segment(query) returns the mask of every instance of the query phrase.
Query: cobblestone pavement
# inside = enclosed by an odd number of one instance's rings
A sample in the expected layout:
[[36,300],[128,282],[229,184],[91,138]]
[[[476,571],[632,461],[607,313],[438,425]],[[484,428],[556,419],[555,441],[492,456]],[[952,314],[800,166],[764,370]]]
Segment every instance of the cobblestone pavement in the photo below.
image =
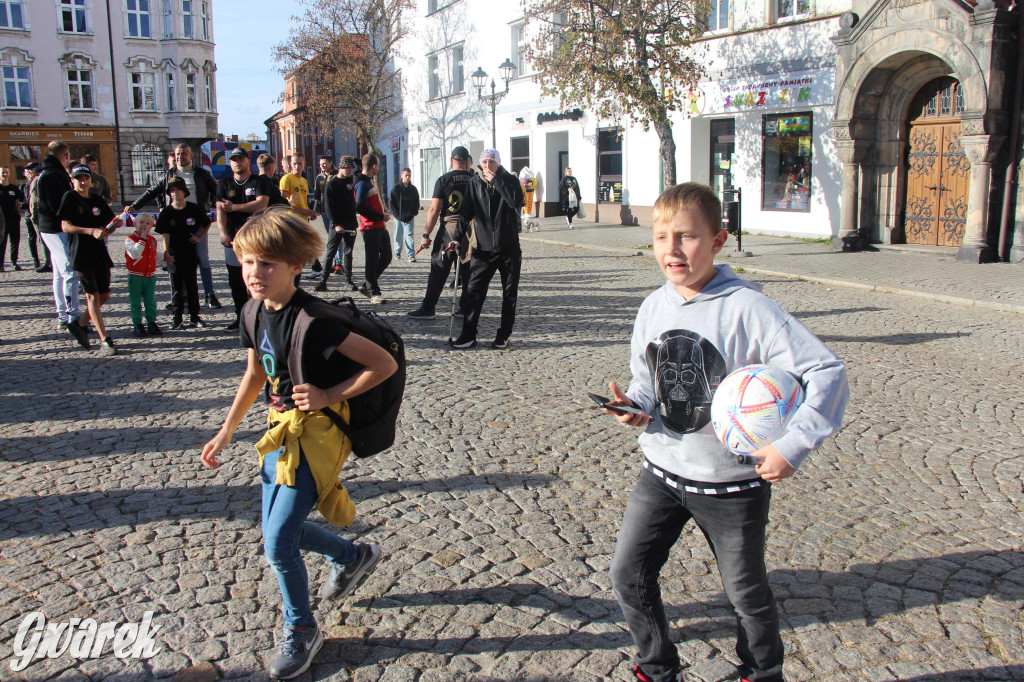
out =
[[[744,234],[743,249],[752,255],[748,258],[733,258],[737,245],[732,235],[721,255],[734,265],[760,275],[796,277],[828,285],[884,292],[895,292],[916,297],[1024,314],[1024,265],[1003,263],[976,264],[956,263],[954,249],[900,245],[878,245],[868,250],[855,253],[834,252],[830,244],[789,238]],[[563,218],[545,218],[537,232],[526,235],[527,239],[557,244],[588,246],[615,252],[635,252],[638,246],[651,245],[650,227],[599,224],[577,221],[577,229],[569,231]]]
[[[397,261],[383,277],[387,314],[407,340],[411,368],[398,443],[389,453],[347,465],[342,476],[358,505],[359,519],[345,536],[382,543],[386,558],[350,598],[316,608],[329,640],[305,680],[628,680],[632,648],[607,578],[614,537],[640,462],[634,431],[619,427],[584,397],[610,380],[626,381],[630,325],[643,296],[662,282],[650,258],[526,242],[519,318],[510,351],[446,349],[449,317],[417,323],[402,314],[419,304],[428,264]],[[243,355],[223,329],[175,332],[155,341],[130,338],[123,269],[107,316],[123,354],[109,359],[77,348],[66,332],[55,340],[48,278],[29,272],[0,274],[0,370],[7,379],[0,437],[0,679],[262,678],[280,628],[278,590],[261,554],[255,442],[264,408],[252,409],[216,472],[199,467],[198,448],[219,428],[243,368]],[[844,429],[787,481],[775,487],[767,559],[783,618],[787,680],[1024,680],[1024,521],[1021,514],[1024,437],[1024,329],[1018,315],[887,294],[752,276],[847,360],[853,392]],[[661,582],[689,680],[733,680],[734,625],[706,541],[691,527],[675,548]],[[46,658],[15,674],[9,668],[15,631],[27,612],[42,611],[53,624],[78,618],[137,623],[146,610],[154,610],[161,652],[150,660],[121,662],[107,651],[98,659]],[[484,340],[494,333],[499,300],[490,298],[480,328]],[[313,590],[327,573],[322,558],[309,557]],[[208,316],[223,328],[230,308]],[[224,272],[216,267],[219,289],[228,298]]]

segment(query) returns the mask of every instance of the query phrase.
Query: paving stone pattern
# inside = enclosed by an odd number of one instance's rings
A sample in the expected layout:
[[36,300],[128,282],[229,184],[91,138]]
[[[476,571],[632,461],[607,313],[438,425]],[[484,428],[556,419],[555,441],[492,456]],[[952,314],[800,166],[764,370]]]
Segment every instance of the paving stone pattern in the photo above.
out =
[[[606,576],[618,526],[641,460],[633,432],[593,407],[585,394],[628,379],[628,340],[638,304],[662,281],[651,259],[526,241],[519,317],[510,350],[448,351],[448,315],[426,322],[404,318],[422,294],[428,264],[397,261],[382,279],[388,318],[407,339],[410,368],[398,444],[388,453],[348,464],[342,474],[360,512],[345,537],[382,543],[386,558],[346,601],[316,606],[328,642],[304,680],[549,680],[582,682],[628,679],[632,646]],[[265,417],[262,403],[250,412],[215,472],[199,466],[199,448],[220,427],[245,363],[236,340],[223,332],[231,307],[207,316],[220,328],[169,333],[161,339],[131,339],[123,270],[119,270],[108,318],[122,354],[111,359],[77,348],[66,332],[55,338],[49,278],[29,272],[0,274],[0,367],[7,381],[0,439],[0,679],[263,679],[280,630],[278,587],[262,556],[255,443]],[[752,276],[847,360],[853,392],[844,427],[789,480],[775,487],[767,559],[783,620],[788,680],[1024,680],[1024,567],[1022,493],[1024,325],[1012,314],[803,282]],[[734,620],[724,598],[712,556],[700,532],[690,527],[674,549],[661,583],[689,680],[734,680]],[[155,612],[161,653],[145,662],[61,657],[36,661],[19,675],[8,669],[14,633],[26,614],[37,609],[55,624],[73,617],[136,623],[147,609]],[[492,296],[485,307],[480,340],[489,341],[496,328],[500,297]],[[328,573],[321,557],[308,557],[313,591]],[[223,267],[214,270],[227,300]]]

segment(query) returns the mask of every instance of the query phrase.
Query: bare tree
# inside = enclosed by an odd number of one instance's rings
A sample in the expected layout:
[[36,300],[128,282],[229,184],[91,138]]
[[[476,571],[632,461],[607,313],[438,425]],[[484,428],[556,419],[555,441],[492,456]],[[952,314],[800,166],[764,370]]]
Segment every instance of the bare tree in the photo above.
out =
[[464,39],[474,31],[461,8],[448,6],[427,19],[424,41],[428,55],[428,80],[414,89],[411,99],[420,102],[420,119],[426,132],[440,148],[441,160],[448,159],[449,148],[462,143],[473,127],[483,119],[485,111],[481,101],[473,94],[467,65],[471,64],[475,55]]
[[710,6],[706,0],[532,0],[524,3],[524,13],[534,37],[525,52],[537,71],[536,77],[544,94],[557,97],[562,107],[579,106],[589,109],[600,119],[627,118],[647,129],[653,126],[659,138],[665,186],[676,184],[675,146],[670,115],[684,107],[688,94],[697,84],[704,72],[693,46],[693,41],[701,35]]
[[289,31],[289,40],[274,47],[273,54],[283,75],[294,78],[310,118],[322,122],[352,123],[359,141],[375,154],[382,156],[374,141],[402,114],[402,73],[394,67],[399,45],[409,34],[401,19],[402,12],[413,10],[412,0],[298,0],[303,9],[302,17],[292,17],[294,25]]

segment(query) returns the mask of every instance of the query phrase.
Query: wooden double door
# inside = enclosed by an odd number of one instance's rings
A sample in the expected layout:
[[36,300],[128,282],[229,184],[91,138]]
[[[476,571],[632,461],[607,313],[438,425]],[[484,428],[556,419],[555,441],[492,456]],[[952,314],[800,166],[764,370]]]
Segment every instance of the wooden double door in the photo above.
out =
[[906,243],[959,247],[963,240],[967,215],[970,166],[960,142],[960,120],[942,121],[913,121],[910,126],[907,178],[907,196],[905,214]]

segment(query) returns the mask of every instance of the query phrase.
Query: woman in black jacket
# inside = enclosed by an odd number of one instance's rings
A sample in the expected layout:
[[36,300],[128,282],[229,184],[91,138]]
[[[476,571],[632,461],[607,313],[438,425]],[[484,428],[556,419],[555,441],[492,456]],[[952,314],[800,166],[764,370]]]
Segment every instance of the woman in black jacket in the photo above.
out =
[[576,179],[572,174],[572,169],[568,166],[564,172],[564,177],[560,180],[559,187],[559,194],[561,207],[566,216],[569,229],[574,229],[573,219],[579,210],[581,197],[579,185]]

